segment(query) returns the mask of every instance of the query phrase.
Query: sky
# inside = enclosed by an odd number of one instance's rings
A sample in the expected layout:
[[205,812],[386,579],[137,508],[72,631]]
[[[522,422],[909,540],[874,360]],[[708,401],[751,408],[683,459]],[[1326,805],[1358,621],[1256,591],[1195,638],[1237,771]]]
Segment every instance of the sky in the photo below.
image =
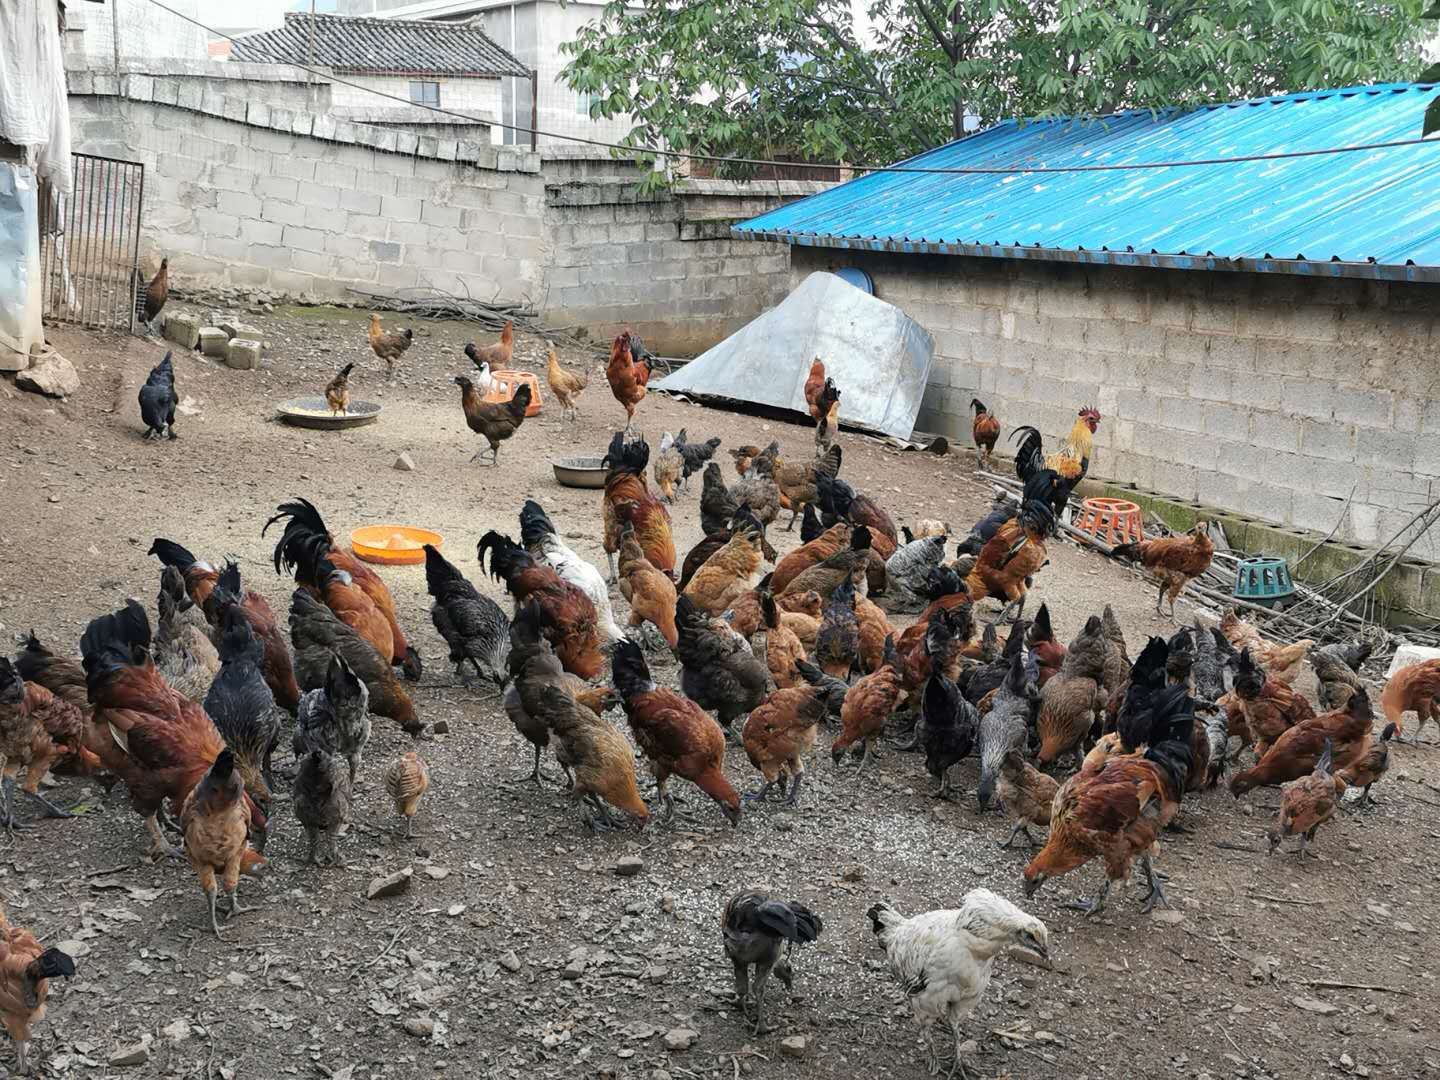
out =
[[[269,27],[281,25],[283,12],[291,6],[294,0],[248,0],[244,5],[244,21],[246,25]],[[233,0],[197,0],[197,18],[211,26],[236,26],[236,5]]]

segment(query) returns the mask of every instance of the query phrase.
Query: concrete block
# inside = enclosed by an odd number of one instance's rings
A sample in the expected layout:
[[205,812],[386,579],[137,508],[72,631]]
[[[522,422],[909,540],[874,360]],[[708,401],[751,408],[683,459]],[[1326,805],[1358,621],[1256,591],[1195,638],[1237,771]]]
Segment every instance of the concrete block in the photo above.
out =
[[320,230],[298,227],[287,225],[284,230],[282,244],[290,246],[298,250],[312,252],[320,252],[324,250],[326,234]]
[[262,204],[261,219],[287,226],[299,226],[304,224],[304,208],[294,203],[275,199],[266,199]]
[[381,196],[370,191],[351,188],[341,189],[339,200],[340,207],[347,211],[378,215],[381,211]]
[[262,344],[259,340],[239,338],[227,342],[225,354],[227,366],[237,370],[252,370],[258,367],[262,352]]
[[[391,196],[385,196],[382,200],[381,216],[391,222],[416,223],[421,220],[422,204],[420,200],[403,198]],[[458,213],[454,224],[459,224]]]
[[1332,420],[1336,390],[1335,384],[1314,379],[1298,379],[1288,378],[1284,380],[1281,408],[1290,415],[1321,420]]
[[263,336],[263,332],[257,328],[237,321],[229,321],[220,323],[220,328],[226,335],[228,339],[240,338],[260,340]]
[[1333,402],[1334,415],[1337,421],[1372,428],[1391,429],[1394,416],[1394,395],[1388,391],[1376,391],[1342,387],[1336,393]]
[[218,327],[205,326],[200,328],[198,332],[198,344],[201,352],[208,356],[224,356],[230,340],[226,332]]
[[250,264],[270,270],[285,269],[291,266],[291,249],[282,245],[258,244],[250,244],[247,255],[247,260]]
[[293,269],[321,276],[329,276],[334,274],[336,266],[335,256],[325,253],[319,253],[307,250],[297,249],[292,252],[291,264]]
[[1250,441],[1257,447],[1262,449],[1294,453],[1300,448],[1300,421],[1273,413],[1251,411]]
[[179,313],[166,315],[163,335],[183,349],[194,349],[200,341],[200,320],[198,316]]
[[1200,432],[1204,430],[1204,418],[1201,404],[1186,398],[1164,398],[1160,404],[1160,423],[1166,427],[1188,432]]
[[307,228],[319,230],[330,233],[339,233],[344,232],[348,215],[344,210],[336,209],[325,209],[314,206],[307,206],[305,212],[304,224]]
[[370,246],[371,256],[378,262],[398,263],[400,261],[401,249],[400,244],[375,241],[371,241]]
[[1231,373],[1221,368],[1205,365],[1198,365],[1191,370],[1189,381],[1189,392],[1192,397],[1217,402],[1229,402],[1235,399],[1235,391]]
[[219,190],[217,197],[217,208],[222,213],[232,215],[238,219],[251,219],[259,216],[262,204],[261,200],[247,193],[231,190]]
[[1207,404],[1203,408],[1204,429],[1208,435],[1231,441],[1245,441],[1249,439],[1250,415],[1245,409],[1229,405]]

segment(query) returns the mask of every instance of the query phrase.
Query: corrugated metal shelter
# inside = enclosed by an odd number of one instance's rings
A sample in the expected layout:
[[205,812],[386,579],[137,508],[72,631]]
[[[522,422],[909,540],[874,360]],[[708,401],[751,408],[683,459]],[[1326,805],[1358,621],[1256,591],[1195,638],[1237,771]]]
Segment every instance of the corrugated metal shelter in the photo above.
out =
[[[901,163],[914,170],[1015,170],[991,173],[875,172],[736,226],[734,235],[824,247],[1208,270],[1237,270],[1440,282],[1440,201],[1434,197],[1434,169],[1440,165],[1440,138],[1420,145],[1376,146],[1419,138],[1422,115],[1436,87],[1429,84],[1390,84],[1264,98],[1188,110],[1132,111],[1090,120],[1064,119],[1006,122]],[[1239,158],[1360,146],[1371,149],[1279,159],[1234,161]],[[1042,171],[1163,162],[1210,162],[1206,164],[1097,171]]]

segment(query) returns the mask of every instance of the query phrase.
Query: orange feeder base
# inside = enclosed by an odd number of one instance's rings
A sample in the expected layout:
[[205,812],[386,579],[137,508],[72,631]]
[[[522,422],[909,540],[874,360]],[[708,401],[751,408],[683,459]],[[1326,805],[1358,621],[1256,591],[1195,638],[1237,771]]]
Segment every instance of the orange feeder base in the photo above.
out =
[[542,403],[539,383],[536,375],[530,372],[504,369],[491,371],[493,382],[491,389],[484,395],[483,400],[492,403],[501,403],[511,401],[519,385],[528,384],[531,390],[531,400],[526,412],[527,418],[540,414]]
[[1144,540],[1143,513],[1139,505],[1126,500],[1104,497],[1083,499],[1081,514],[1074,527],[1111,546],[1127,543],[1136,543]]

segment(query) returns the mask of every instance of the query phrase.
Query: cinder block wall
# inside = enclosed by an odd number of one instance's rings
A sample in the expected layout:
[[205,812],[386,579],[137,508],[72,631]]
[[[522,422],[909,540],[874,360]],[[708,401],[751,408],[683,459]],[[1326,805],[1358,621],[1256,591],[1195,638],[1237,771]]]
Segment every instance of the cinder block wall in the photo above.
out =
[[70,72],[72,143],[76,151],[143,162],[146,166],[142,250],[148,266],[169,256],[173,280],[194,288],[262,288],[289,295],[356,299],[351,287],[390,293],[417,286],[508,302],[534,299],[539,293],[546,245],[542,235],[543,195],[539,157],[527,151],[384,129],[278,107],[226,93],[227,83],[180,77]]
[[730,239],[730,225],[827,186],[795,181],[739,184],[722,181],[689,181],[673,192],[640,194],[637,182],[624,180],[579,180],[546,186],[546,231],[553,244],[544,308],[551,325],[583,325],[602,338],[627,325],[638,331],[652,350],[672,355],[695,355],[716,343],[783,299],[789,288],[789,255],[785,245]]
[[[857,264],[873,274],[878,295],[908,312],[934,334],[938,354],[917,427],[970,442],[971,399],[977,396],[1000,416],[1005,430],[1033,423],[1053,445],[1067,433],[1080,406],[1094,404],[1103,414],[1091,475],[1277,523],[1328,533],[1345,512],[1337,538],[1362,545],[1385,542],[1440,488],[1440,286],[1263,274],[1135,269],[938,256],[899,256],[798,247],[793,248],[792,277],[796,283],[811,271]],[[1440,537],[1431,532],[1411,552],[1422,559],[1440,560]]]

